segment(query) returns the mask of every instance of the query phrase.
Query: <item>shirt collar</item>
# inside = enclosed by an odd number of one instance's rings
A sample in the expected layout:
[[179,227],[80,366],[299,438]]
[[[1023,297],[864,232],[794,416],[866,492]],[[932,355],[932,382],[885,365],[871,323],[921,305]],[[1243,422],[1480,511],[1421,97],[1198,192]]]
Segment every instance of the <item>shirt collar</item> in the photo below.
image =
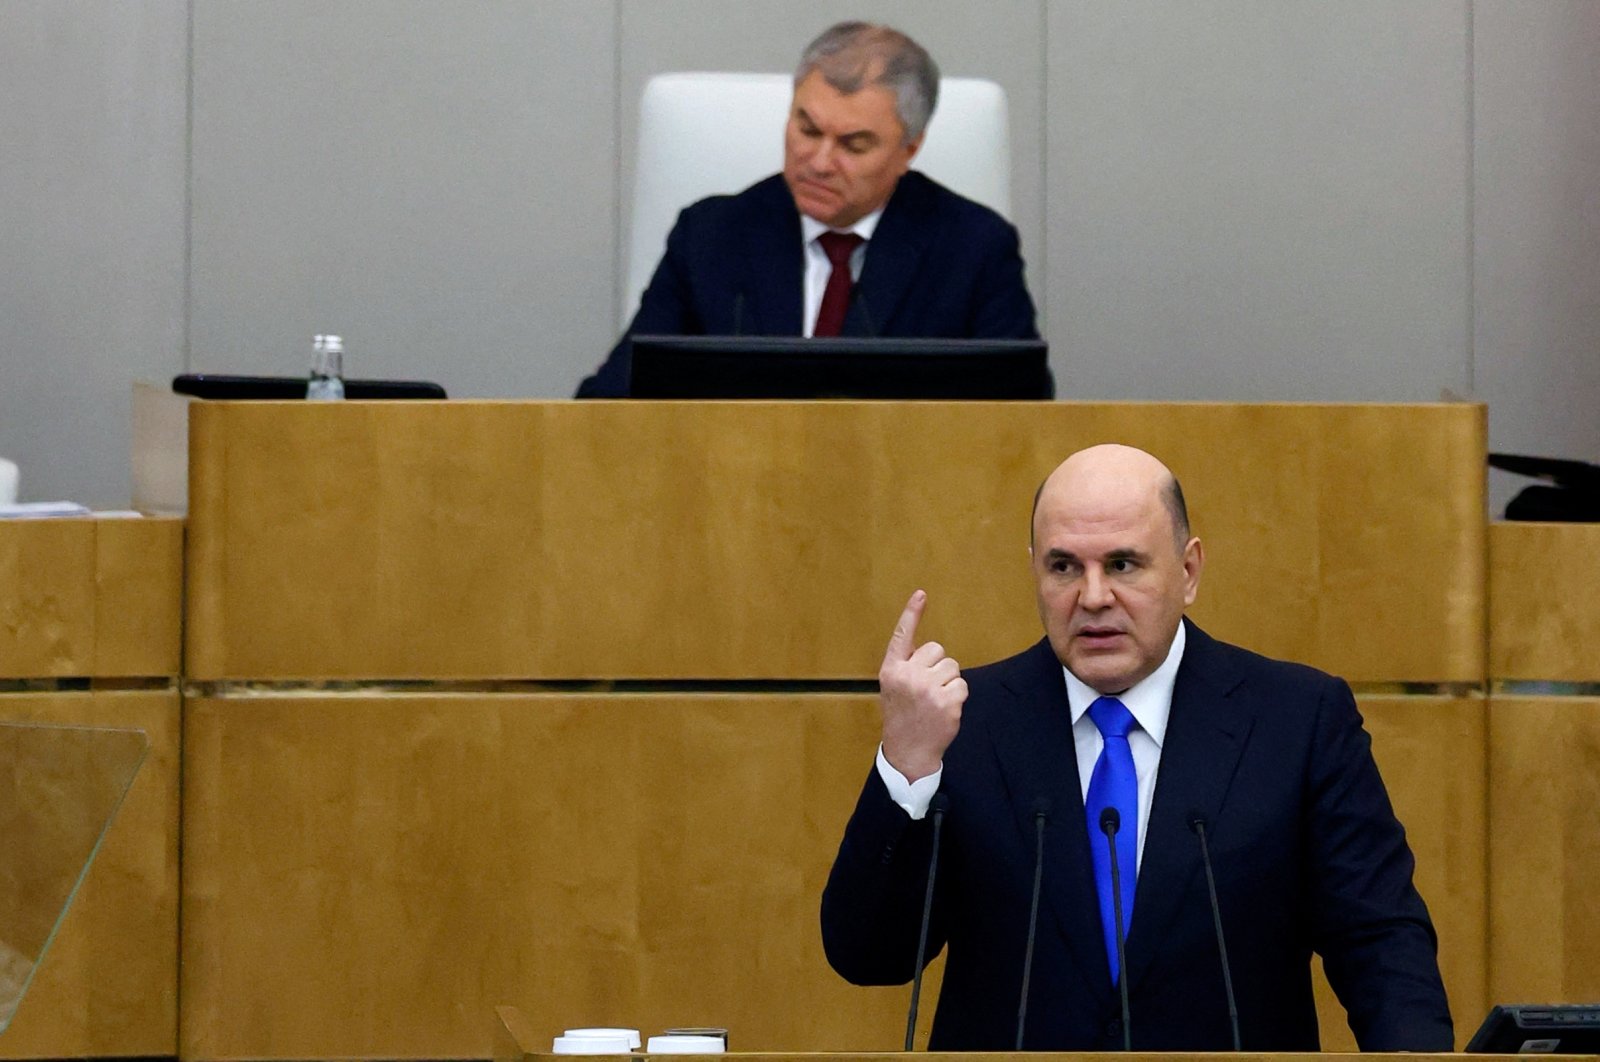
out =
[[819,235],[828,231],[834,231],[857,234],[865,240],[870,241],[883,213],[883,207],[859,219],[854,225],[840,229],[835,229],[804,214],[799,215],[802,227],[803,241],[807,244],[814,242]]
[[[1154,672],[1127,690],[1115,696],[1130,712],[1141,729],[1153,739],[1158,747],[1163,745],[1165,731],[1169,717],[1176,677],[1186,642],[1185,624],[1181,620],[1165,660]],[[1103,695],[1083,682],[1063,666],[1072,723],[1075,727],[1093,702]]]

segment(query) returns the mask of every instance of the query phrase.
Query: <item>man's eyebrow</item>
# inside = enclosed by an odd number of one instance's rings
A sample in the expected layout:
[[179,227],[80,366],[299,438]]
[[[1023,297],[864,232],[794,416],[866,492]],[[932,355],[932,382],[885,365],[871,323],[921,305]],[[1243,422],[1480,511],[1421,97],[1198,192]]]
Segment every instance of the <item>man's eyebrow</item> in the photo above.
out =
[[[1148,560],[1148,554],[1140,550],[1129,547],[1109,551],[1104,556],[1105,561],[1131,560],[1142,561]],[[1066,560],[1075,561],[1079,560],[1076,554],[1058,547],[1047,550],[1044,557],[1048,560]]]

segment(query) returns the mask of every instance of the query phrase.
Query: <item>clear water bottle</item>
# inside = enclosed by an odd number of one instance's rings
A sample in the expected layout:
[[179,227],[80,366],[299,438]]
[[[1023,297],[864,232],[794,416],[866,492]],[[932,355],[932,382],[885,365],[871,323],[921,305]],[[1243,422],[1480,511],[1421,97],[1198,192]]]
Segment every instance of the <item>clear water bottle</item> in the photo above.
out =
[[311,401],[338,401],[345,397],[342,375],[342,355],[343,351],[342,336],[327,334],[313,336],[313,357],[306,398]]

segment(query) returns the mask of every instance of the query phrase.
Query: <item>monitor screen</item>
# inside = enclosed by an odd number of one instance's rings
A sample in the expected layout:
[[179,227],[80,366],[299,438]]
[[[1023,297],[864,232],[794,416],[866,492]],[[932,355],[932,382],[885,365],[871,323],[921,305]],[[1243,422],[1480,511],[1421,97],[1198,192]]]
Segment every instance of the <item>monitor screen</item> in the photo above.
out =
[[1543,1005],[1495,1005],[1467,1046],[1465,1051],[1473,1053],[1508,1054],[1530,1053],[1600,1054],[1600,1005],[1570,1004],[1547,1004]]
[[863,337],[663,336],[641,335],[632,338],[631,397],[659,399],[830,399],[939,400],[1046,400],[1054,397],[1054,382],[1048,366],[1048,346],[1044,340],[922,339]]

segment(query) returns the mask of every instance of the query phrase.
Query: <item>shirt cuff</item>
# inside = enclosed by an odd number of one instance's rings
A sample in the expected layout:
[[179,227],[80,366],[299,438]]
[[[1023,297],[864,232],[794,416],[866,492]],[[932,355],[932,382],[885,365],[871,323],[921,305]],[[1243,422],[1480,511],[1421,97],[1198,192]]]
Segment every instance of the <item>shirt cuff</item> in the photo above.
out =
[[892,800],[909,814],[912,820],[920,820],[926,816],[933,797],[937,792],[942,775],[942,766],[932,774],[911,782],[887,761],[880,744],[876,759],[876,766],[880,777],[884,783]]

